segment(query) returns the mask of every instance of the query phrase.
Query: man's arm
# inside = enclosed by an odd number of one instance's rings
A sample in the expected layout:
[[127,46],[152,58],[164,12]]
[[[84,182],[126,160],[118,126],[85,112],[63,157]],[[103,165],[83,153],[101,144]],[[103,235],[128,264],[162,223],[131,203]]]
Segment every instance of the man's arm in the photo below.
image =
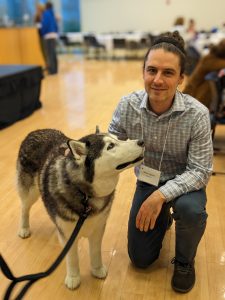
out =
[[213,146],[211,136],[211,128],[209,118],[206,114],[206,116],[194,124],[192,137],[189,145],[187,166],[186,170],[183,174],[177,175],[174,179],[170,180],[164,185],[150,195],[142,204],[136,218],[136,227],[142,231],[147,231],[154,228],[156,220],[161,210],[163,203],[172,200],[181,195],[188,192],[199,189],[206,186],[212,171]]
[[205,114],[195,122],[194,121],[193,127],[192,134],[188,149],[188,156],[186,169],[184,173],[177,175],[174,179],[167,181],[167,183],[159,188],[161,192],[165,197],[167,202],[174,199],[179,196],[183,194],[187,193],[191,191],[198,190],[206,186],[212,173],[213,147],[211,135],[211,126],[209,116],[208,114]]
[[127,140],[128,137],[123,125],[124,123],[124,119],[125,109],[123,106],[123,101],[121,100],[118,105],[115,111],[114,111],[112,119],[109,125],[108,130],[110,133],[115,134],[118,138],[119,139],[123,140]]

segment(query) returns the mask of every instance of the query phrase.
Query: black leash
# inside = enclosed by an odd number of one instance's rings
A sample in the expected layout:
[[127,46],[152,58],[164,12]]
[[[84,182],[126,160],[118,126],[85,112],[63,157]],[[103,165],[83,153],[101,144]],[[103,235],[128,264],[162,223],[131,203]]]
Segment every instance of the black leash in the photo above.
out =
[[27,282],[20,291],[15,300],[21,300],[31,286],[37,281],[43,278],[48,276],[56,269],[63,259],[69,250],[78,234],[85,220],[88,216],[91,210],[91,209],[88,205],[88,198],[86,195],[86,197],[83,201],[84,209],[83,213],[81,213],[77,223],[70,237],[65,246],[53,264],[44,272],[43,272],[16,277],[14,276],[6,262],[1,254],[0,255],[0,267],[3,273],[8,279],[12,281],[9,285],[5,293],[3,300],[9,300],[12,293],[13,289],[16,285],[16,284],[24,281],[28,281]]

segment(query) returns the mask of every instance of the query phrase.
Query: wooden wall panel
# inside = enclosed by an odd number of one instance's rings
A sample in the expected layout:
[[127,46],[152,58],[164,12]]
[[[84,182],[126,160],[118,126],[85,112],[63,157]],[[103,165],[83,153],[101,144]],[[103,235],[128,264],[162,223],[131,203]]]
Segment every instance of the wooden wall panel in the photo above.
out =
[[19,45],[19,40],[18,29],[14,28],[9,28],[11,29],[6,28],[8,29],[0,29],[0,39],[1,43],[0,50],[0,63],[3,64],[20,64],[21,62],[21,49]]
[[40,65],[45,67],[45,63],[41,49],[37,28],[33,27],[27,28],[0,28],[0,39],[1,43],[0,52],[0,64],[29,64]]
[[36,28],[24,28],[19,30],[19,40],[21,51],[21,60],[22,64],[36,64],[44,66],[45,65],[43,55],[41,49],[38,31],[37,30]]

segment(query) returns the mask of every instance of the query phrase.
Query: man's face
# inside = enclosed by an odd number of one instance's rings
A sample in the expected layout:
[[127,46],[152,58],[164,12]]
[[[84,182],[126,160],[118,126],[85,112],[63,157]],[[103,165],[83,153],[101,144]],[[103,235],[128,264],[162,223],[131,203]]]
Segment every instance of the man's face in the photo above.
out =
[[180,65],[179,56],[171,52],[166,51],[162,49],[156,49],[150,51],[148,57],[146,61],[144,70],[143,75],[145,89],[149,97],[150,105],[164,105],[164,106],[168,104],[168,108],[172,105],[173,99],[178,85],[182,83],[184,78],[180,73],[181,69]]

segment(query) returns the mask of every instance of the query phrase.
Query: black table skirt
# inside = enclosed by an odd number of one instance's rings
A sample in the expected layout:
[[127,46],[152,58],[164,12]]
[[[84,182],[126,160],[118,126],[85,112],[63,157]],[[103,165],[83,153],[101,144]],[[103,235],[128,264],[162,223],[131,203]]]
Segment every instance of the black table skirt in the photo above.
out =
[[28,116],[35,110],[42,106],[41,102],[39,98],[41,89],[41,81],[43,78],[43,72],[41,66],[37,66],[11,65],[0,65],[0,129],[7,127],[15,122]]

